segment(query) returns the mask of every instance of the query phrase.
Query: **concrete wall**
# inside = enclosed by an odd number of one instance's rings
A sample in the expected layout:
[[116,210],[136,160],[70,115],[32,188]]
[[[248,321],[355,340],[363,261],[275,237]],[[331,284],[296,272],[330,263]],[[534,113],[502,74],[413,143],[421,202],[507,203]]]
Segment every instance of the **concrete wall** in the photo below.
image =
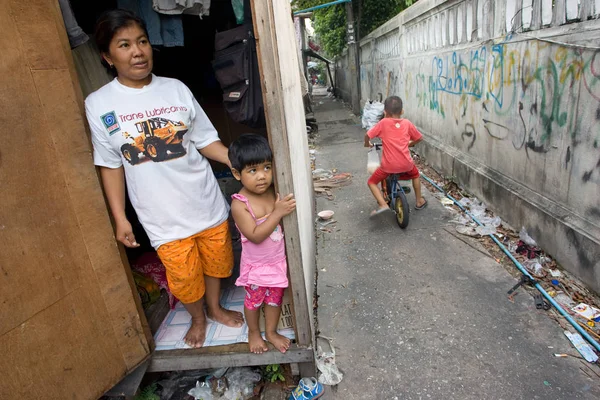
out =
[[[525,226],[536,240],[565,267],[580,277],[596,291],[600,291],[600,23],[600,0],[498,0],[494,2],[478,0],[421,0],[361,41],[361,103],[385,93],[389,84],[391,94],[401,95],[405,102],[405,115],[423,131],[427,142],[420,149],[435,166],[461,183],[483,199],[514,227]],[[338,62],[338,69],[344,69],[344,62]]]

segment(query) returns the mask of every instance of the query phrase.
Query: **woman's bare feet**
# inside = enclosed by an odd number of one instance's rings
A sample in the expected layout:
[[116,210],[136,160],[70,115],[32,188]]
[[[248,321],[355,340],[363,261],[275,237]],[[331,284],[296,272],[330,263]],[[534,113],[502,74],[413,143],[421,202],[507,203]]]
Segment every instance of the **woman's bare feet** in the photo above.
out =
[[201,319],[192,319],[192,325],[188,331],[184,339],[184,342],[193,348],[199,348],[203,346],[205,340],[206,334],[206,322],[205,317]]
[[267,332],[265,336],[266,336],[267,341],[268,341],[277,349],[281,352],[284,353],[289,349],[291,342],[289,339],[281,335],[276,332]]
[[229,327],[241,327],[244,323],[244,319],[242,313],[234,311],[228,310],[220,306],[214,313],[211,309],[207,309],[207,316],[211,319],[218,323],[222,324]]
[[268,351],[268,347],[262,337],[260,331],[249,331],[248,335],[250,352],[258,354],[262,354],[264,352]]

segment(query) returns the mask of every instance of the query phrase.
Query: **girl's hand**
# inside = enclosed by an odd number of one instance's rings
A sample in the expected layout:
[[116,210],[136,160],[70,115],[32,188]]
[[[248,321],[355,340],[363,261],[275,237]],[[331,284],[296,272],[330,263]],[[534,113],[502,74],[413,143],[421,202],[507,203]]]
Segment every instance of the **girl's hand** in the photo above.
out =
[[132,227],[130,223],[126,218],[116,223],[116,239],[127,247],[132,248],[136,248],[140,246],[136,241],[134,235],[132,231]]
[[275,204],[275,208],[274,212],[281,216],[281,217],[286,216],[292,213],[296,208],[296,201],[293,194],[289,194],[281,200],[278,193]]

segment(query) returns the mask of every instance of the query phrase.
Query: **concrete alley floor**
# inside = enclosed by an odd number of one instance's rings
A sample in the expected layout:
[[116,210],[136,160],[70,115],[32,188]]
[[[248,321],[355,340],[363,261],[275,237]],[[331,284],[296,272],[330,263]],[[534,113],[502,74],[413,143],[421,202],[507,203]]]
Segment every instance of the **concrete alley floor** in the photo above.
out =
[[349,186],[334,190],[335,200],[317,198],[317,210],[334,209],[339,231],[329,234],[321,231],[317,240],[318,294],[318,323],[321,336],[332,338],[336,353],[336,363],[346,376],[336,388],[327,387],[326,399],[596,399],[600,398],[599,379],[592,380],[580,370],[581,362],[574,358],[555,358],[554,353],[577,353],[556,323],[535,307],[531,296],[520,289],[514,303],[508,301],[506,293],[516,282],[500,264],[452,236],[455,227],[448,222],[453,216],[424,188],[429,205],[424,211],[414,211],[414,194],[407,195],[411,204],[410,225],[406,230],[399,229],[391,213],[370,220],[369,215],[375,203],[366,185],[367,176],[366,165],[367,151],[363,146],[364,130],[341,102],[325,97],[315,97],[315,115],[319,124],[316,159],[317,167],[353,173],[353,182]]

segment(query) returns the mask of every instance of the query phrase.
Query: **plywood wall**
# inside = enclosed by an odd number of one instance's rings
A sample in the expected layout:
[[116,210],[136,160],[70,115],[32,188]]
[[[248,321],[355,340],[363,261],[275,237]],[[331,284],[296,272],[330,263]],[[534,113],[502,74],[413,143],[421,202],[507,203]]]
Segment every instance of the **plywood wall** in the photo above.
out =
[[82,100],[57,0],[1,0],[0,5],[0,161],[0,355],[0,399],[40,398],[55,399],[95,399],[142,361],[150,352],[150,334],[139,314],[140,308],[116,242],[93,162],[82,110]]

